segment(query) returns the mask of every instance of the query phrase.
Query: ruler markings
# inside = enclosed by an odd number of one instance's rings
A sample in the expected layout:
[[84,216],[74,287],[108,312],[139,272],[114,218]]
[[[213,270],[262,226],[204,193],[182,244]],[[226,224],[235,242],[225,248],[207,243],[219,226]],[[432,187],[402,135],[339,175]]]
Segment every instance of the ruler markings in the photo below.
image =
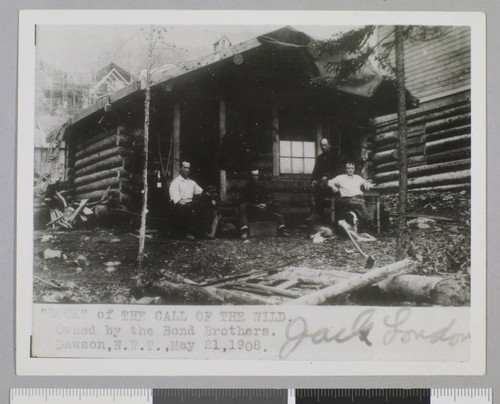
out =
[[12,388],[10,392],[10,404],[37,404],[43,402],[50,404],[71,404],[75,403],[94,404],[103,404],[119,402],[121,404],[151,404],[184,402],[206,404],[220,402],[226,404],[232,402],[244,404],[244,399],[250,403],[278,404],[282,403],[295,404],[308,404],[313,402],[330,404],[333,399],[344,404],[346,399],[353,403],[358,398],[365,404],[372,402],[378,404],[382,398],[386,402],[396,402],[407,399],[413,403],[417,400],[422,403],[430,401],[430,404],[492,404],[492,390],[488,388],[449,388],[427,389],[281,389],[125,389],[73,388]]

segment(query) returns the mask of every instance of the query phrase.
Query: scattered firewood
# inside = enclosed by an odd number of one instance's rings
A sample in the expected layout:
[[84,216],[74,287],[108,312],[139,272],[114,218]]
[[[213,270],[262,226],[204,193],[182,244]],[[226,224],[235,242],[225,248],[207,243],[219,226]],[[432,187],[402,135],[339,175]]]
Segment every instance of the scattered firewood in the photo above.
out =
[[417,263],[408,259],[406,259],[383,267],[373,269],[363,274],[354,277],[350,279],[346,279],[338,282],[333,285],[291,301],[284,303],[290,305],[319,305],[324,303],[328,300],[354,291],[363,287],[371,285],[389,277],[403,272],[407,272],[415,269]]
[[33,275],[33,278],[36,280],[48,285],[57,289],[61,289],[62,287],[62,286],[52,282],[45,280],[42,278],[35,275]]
[[85,205],[88,201],[88,199],[82,199],[84,200],[80,201],[79,205],[77,208],[69,218],[68,221],[69,223],[73,222],[76,217],[84,207]]
[[228,284],[223,287],[228,288],[259,293],[267,295],[275,295],[296,298],[300,297],[300,294],[282,289],[258,284],[246,283],[240,284]]

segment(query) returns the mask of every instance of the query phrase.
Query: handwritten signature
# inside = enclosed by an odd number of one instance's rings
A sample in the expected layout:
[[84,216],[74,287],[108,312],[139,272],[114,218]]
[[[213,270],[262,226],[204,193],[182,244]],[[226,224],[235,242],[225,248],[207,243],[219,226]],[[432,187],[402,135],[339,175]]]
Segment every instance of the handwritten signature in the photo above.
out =
[[[296,317],[289,322],[285,331],[286,340],[281,347],[279,354],[280,359],[287,359],[304,342],[309,341],[315,345],[327,343],[336,343],[341,344],[356,339],[370,348],[373,344],[368,337],[375,326],[374,319],[375,309],[371,308],[361,312],[354,320],[350,327],[344,327],[334,331],[331,327],[322,327],[315,330],[310,330],[306,319],[300,316]],[[430,331],[422,329],[405,328],[405,324],[409,321],[411,314],[411,308],[400,308],[391,316],[384,316],[383,324],[387,330],[383,335],[383,345],[389,345],[397,341],[405,344],[419,340],[427,341],[432,344],[443,343],[453,346],[471,339],[470,333],[454,332],[455,319],[451,320],[448,324],[436,330]]]
[[456,322],[453,318],[446,326],[430,332],[422,329],[417,331],[417,330],[409,328],[406,329],[402,327],[410,318],[411,314],[410,308],[400,308],[392,319],[388,316],[385,317],[383,323],[389,329],[385,334],[383,340],[384,345],[388,345],[397,340],[405,344],[409,343],[413,340],[426,340],[432,344],[443,342],[451,346],[470,340],[470,333],[451,332]]
[[285,332],[286,336],[286,340],[280,349],[279,356],[282,360],[287,358],[308,338],[313,344],[330,343],[335,342],[340,343],[344,343],[354,338],[358,338],[367,345],[371,347],[372,343],[368,338],[369,334],[373,327],[372,317],[375,311],[374,309],[367,309],[358,315],[352,324],[349,332],[345,327],[335,332],[326,327],[320,328],[313,332],[309,332],[306,319],[300,316],[293,319],[288,325]]

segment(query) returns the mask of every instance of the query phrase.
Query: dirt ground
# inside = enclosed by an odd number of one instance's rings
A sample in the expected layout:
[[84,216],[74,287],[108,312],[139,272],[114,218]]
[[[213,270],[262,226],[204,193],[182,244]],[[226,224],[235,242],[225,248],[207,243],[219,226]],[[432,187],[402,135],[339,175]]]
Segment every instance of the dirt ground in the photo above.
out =
[[[96,221],[91,228],[34,231],[34,302],[87,303],[166,303],[162,298],[152,295],[148,296],[147,288],[136,289],[136,282],[139,275],[137,263],[138,237],[136,227],[100,225]],[[246,244],[229,232],[214,240],[200,239],[193,241],[182,240],[166,237],[156,230],[147,231],[145,257],[141,279],[146,284],[156,280],[187,280],[202,282],[257,270],[278,269],[287,266],[301,266],[325,270],[334,269],[355,272],[364,272],[365,260],[356,252],[348,239],[338,234],[318,244],[312,242],[310,235],[312,230],[307,225],[300,225],[290,228],[291,238],[252,239]],[[470,285],[470,230],[468,205],[470,197],[467,193],[449,195],[443,194],[410,200],[411,211],[426,216],[447,217],[452,220],[440,220],[412,226],[411,232],[412,244],[410,254],[419,264],[418,272],[423,275],[437,275],[451,278]],[[376,259],[376,268],[394,262],[396,238],[394,230],[376,236],[376,242],[362,242],[362,248]],[[395,199],[388,197],[383,201],[390,211]],[[186,297],[177,304],[198,304]]]

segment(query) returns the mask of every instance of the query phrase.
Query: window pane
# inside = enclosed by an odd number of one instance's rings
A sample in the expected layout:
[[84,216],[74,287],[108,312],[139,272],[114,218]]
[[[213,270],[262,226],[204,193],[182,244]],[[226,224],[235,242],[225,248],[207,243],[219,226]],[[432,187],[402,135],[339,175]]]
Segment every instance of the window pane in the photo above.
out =
[[295,157],[302,157],[304,156],[303,151],[303,142],[296,141],[292,141],[292,156]]
[[307,158],[305,159],[304,160],[304,173],[309,174],[311,174],[312,173],[314,168],[315,160],[314,158]]
[[293,158],[292,161],[292,173],[304,173],[304,160],[300,158]]
[[290,157],[292,155],[291,152],[291,141],[280,141],[280,156],[286,157]]
[[313,142],[304,142],[304,156],[314,158],[315,156],[315,143]]
[[287,174],[292,173],[292,166],[291,159],[292,158],[282,157],[280,159],[280,172],[284,174]]

